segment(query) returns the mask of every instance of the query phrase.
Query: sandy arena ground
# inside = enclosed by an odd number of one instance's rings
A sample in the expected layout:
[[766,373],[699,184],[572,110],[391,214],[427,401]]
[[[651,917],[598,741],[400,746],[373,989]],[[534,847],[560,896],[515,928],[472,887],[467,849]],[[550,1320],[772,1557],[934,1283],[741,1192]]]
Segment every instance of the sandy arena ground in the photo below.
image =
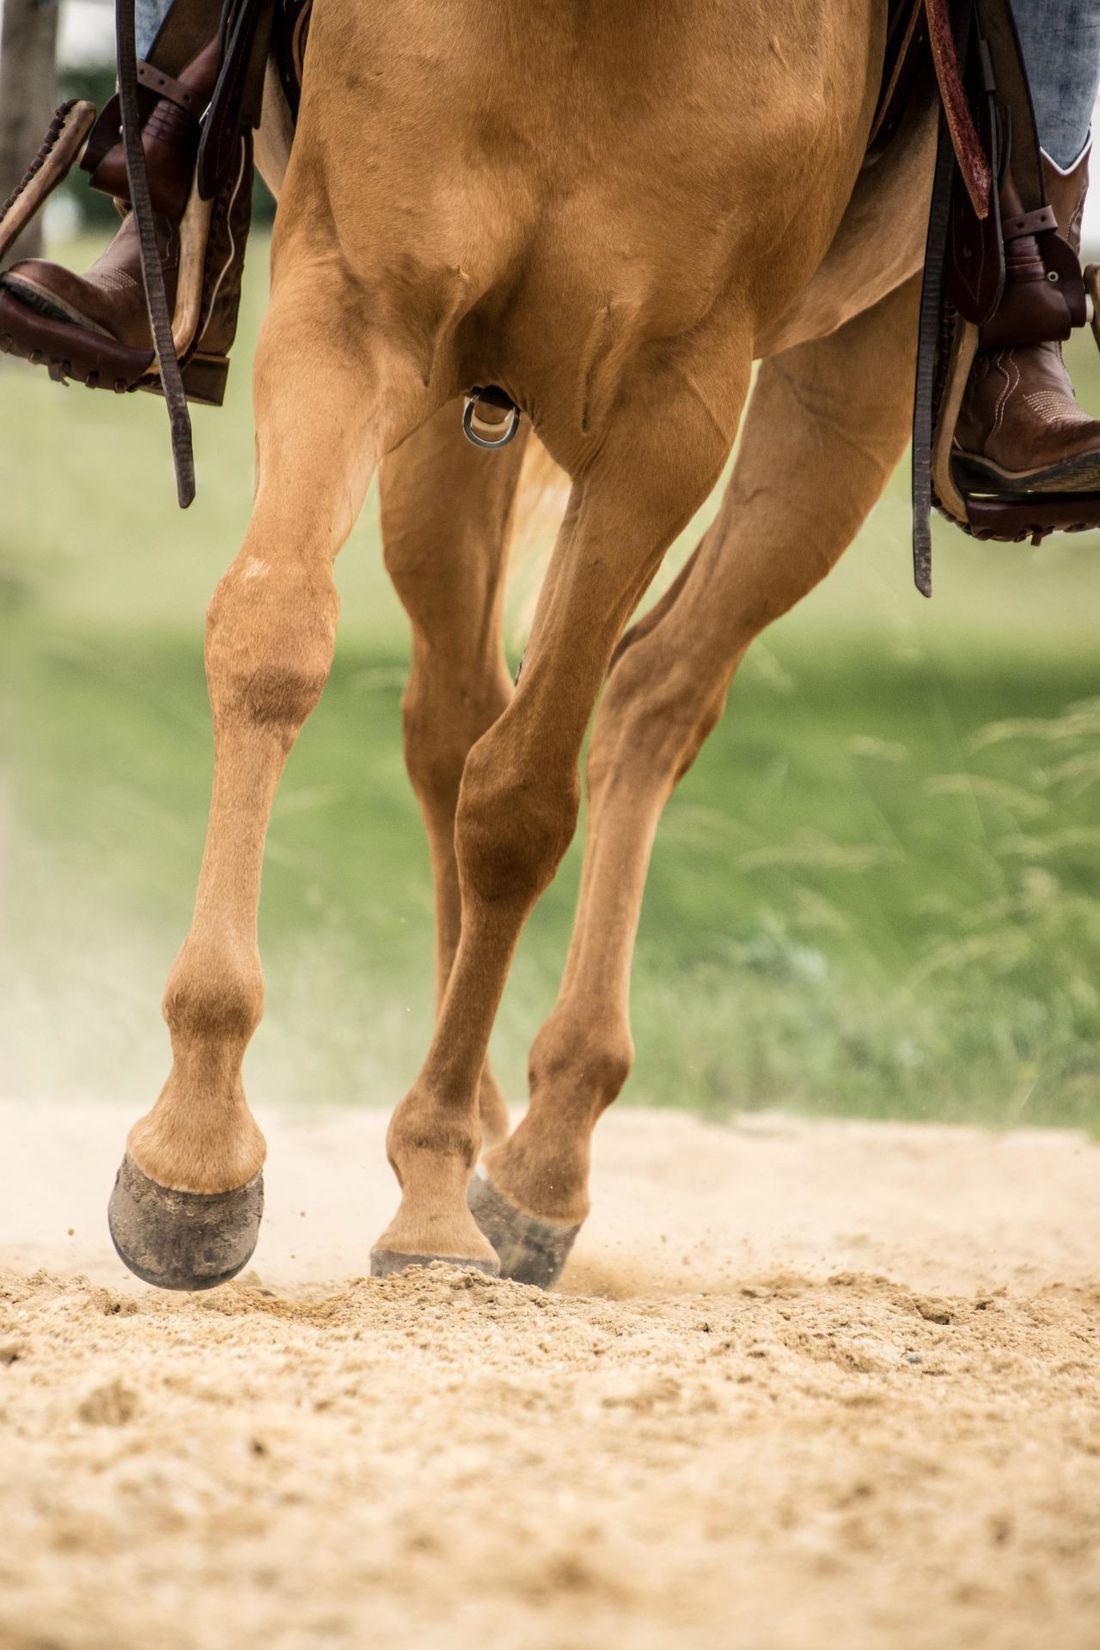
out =
[[550,1295],[445,1269],[377,1282],[364,1279],[369,1244],[394,1204],[378,1112],[267,1118],[269,1215],[253,1272],[210,1297],[162,1297],[129,1279],[110,1254],[102,1214],[128,1120],[113,1109],[0,1109],[0,1647],[4,1650],[435,1650],[983,1650],[1097,1650],[1100,1622],[1100,1149],[1077,1136],[756,1119],[720,1128],[677,1115],[618,1112],[600,1126],[595,1213],[560,1294]]

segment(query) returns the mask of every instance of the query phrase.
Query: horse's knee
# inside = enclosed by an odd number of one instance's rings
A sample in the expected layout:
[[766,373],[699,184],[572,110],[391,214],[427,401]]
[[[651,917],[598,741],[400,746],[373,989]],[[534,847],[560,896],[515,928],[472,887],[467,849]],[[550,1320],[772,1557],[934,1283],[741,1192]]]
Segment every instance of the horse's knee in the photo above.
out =
[[245,548],[217,587],[207,612],[206,651],[207,672],[214,712],[276,731],[291,741],[318,701],[328,676],[334,651],[338,601],[330,565],[269,559]]
[[456,820],[456,849],[462,882],[486,903],[510,902],[531,903],[547,888],[575,830],[579,804],[579,781],[575,768],[564,774],[549,763],[541,769],[536,761],[510,753],[499,722],[470,752],[463,775]]

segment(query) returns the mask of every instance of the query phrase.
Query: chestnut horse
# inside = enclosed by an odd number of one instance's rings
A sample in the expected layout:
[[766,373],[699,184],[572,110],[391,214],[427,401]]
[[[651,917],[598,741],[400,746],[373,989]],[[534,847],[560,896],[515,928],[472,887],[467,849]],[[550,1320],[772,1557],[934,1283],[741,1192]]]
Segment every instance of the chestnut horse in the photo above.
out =
[[[881,160],[863,165],[884,57],[886,0],[393,0],[382,6],[315,0],[302,102],[293,142],[276,78],[270,77],[259,159],[279,195],[270,296],[254,369],[258,483],[247,535],[208,608],[206,659],[216,743],[212,804],[194,918],[165,990],[173,1067],[156,1105],[133,1127],[111,1205],[112,1230],[123,1258],[150,1282],[197,1289],[230,1277],[251,1255],[260,1221],[264,1140],[244,1098],[240,1062],[263,1010],[257,915],[266,824],[285,759],[329,674],[338,617],[333,565],[380,461],[385,560],[413,625],[413,663],[403,709],[407,762],[430,838],[436,894],[438,1012],[424,1066],[388,1128],[401,1205],[371,1254],[376,1274],[440,1258],[549,1285],[586,1214],[591,1130],[630,1070],[629,971],[647,864],[662,807],[720,715],[733,673],[753,638],[828,572],[871,509],[905,446],[910,411],[917,289],[935,133],[932,110],[916,109]],[[563,986],[530,1054],[530,1107],[513,1134],[486,1053],[516,939],[576,829],[581,741],[605,679],[588,758],[589,812],[582,890]],[[480,453],[463,439],[455,399],[473,384],[502,386],[572,486],[515,688],[504,665],[500,605],[524,445]],[[721,512],[670,591],[631,631],[623,631],[667,549],[720,478],[740,426],[741,444]]]

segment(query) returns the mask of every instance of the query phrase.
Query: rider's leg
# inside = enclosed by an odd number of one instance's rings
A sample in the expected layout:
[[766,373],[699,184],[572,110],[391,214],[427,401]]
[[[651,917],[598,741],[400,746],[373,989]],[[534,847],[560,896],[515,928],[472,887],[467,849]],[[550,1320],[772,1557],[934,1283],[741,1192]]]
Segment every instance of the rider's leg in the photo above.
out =
[[[956,450],[990,490],[1059,492],[1100,489],[1100,423],[1078,407],[1057,340],[1025,345],[1002,339],[978,353],[956,428]],[[1100,79],[1100,0],[1015,0],[1014,12],[1028,70],[1049,203],[1053,207],[1062,237],[1078,252],[1088,178],[1090,121]],[[1013,242],[1008,259],[1025,258],[1034,241]]]
[[[152,343],[144,295],[136,230],[129,213],[106,251],[83,276],[44,260],[22,260],[0,276],[0,348],[49,367],[52,375],[109,388],[125,388],[140,380],[152,361]],[[164,78],[159,85],[143,75],[143,138],[170,304],[175,302],[180,273],[181,223],[190,198],[202,114],[213,90],[219,64],[218,34],[223,0],[137,0],[135,15],[139,62],[149,56]],[[247,144],[242,145],[240,175],[217,196],[211,221],[199,324],[190,330],[202,357],[192,377],[193,399],[220,399],[225,356],[233,336],[249,209],[251,172]],[[82,163],[92,172],[92,186],[125,200],[128,189],[122,152],[104,115],[102,142],[94,130]]]
[[1100,4],[1095,0],[1015,0],[1013,9],[1029,75],[1040,142],[1047,156],[1062,170],[1069,170],[1076,164],[1086,146],[1100,79]]
[[147,56],[171,8],[171,0],[135,0],[135,41],[137,54],[140,59]]

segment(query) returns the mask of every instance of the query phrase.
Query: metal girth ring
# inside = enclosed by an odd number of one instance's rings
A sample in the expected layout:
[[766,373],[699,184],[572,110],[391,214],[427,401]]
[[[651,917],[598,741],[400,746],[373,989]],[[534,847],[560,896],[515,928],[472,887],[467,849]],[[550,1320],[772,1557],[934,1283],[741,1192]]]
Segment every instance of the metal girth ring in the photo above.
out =
[[[486,450],[494,450],[504,447],[512,441],[518,431],[521,415],[513,400],[500,387],[492,386],[474,386],[466,393],[462,417],[462,429],[468,440],[477,447]],[[479,413],[484,406],[505,414],[504,418],[486,418]]]

